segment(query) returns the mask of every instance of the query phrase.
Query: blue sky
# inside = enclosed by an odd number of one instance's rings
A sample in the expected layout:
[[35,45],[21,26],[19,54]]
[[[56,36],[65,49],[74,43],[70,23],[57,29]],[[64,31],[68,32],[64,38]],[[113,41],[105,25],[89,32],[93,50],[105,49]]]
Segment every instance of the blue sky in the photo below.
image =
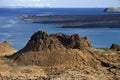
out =
[[59,7],[70,8],[70,7],[75,8],[84,8],[82,7],[87,8],[92,8],[96,7],[100,8],[105,7],[120,7],[120,0],[0,0],[0,7],[57,7],[55,8]]

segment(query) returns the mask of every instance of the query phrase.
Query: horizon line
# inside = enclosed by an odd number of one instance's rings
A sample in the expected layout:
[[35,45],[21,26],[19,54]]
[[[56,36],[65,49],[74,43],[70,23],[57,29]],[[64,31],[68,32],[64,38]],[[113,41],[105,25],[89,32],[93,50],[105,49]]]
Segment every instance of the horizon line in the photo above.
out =
[[20,6],[0,6],[0,8],[120,8],[120,7],[110,6],[112,7],[108,6],[110,7],[50,7],[46,6],[40,7],[36,7],[28,6],[30,7]]

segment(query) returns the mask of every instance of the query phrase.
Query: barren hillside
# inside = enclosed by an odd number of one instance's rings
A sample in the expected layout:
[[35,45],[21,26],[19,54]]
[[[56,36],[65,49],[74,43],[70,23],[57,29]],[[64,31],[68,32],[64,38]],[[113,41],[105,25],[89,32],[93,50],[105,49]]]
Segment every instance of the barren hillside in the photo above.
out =
[[80,36],[76,34],[70,35],[66,35],[61,33],[53,34],[48,34],[44,31],[38,31],[33,34],[27,44],[24,48],[17,52],[12,55],[7,56],[2,58],[0,58],[1,62],[0,63],[2,65],[0,68],[1,68],[0,73],[0,78],[4,80],[14,79],[12,80],[18,79],[22,79],[26,80],[30,79],[35,80],[119,80],[120,78],[120,52],[117,48],[120,46],[118,45],[113,48],[112,46],[111,49],[97,49],[93,47],[90,41],[87,37],[80,37]]

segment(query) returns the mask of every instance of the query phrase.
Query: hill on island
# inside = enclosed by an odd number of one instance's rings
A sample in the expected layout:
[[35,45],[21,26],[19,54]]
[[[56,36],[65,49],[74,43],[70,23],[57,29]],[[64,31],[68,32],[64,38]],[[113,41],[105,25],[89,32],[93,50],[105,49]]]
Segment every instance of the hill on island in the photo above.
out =
[[77,49],[83,51],[86,49],[87,50],[91,49],[93,48],[91,44],[91,43],[87,37],[81,38],[83,37],[79,37],[79,35],[75,34],[71,35],[71,36],[60,33],[48,35],[45,31],[39,31],[35,33],[34,33],[29,41],[25,47],[13,55],[7,57],[13,59],[19,63],[26,65],[31,65],[31,64],[35,65],[44,66],[53,66],[61,64],[73,64],[77,62],[78,62],[77,64],[82,62],[82,60],[88,61],[88,62],[92,63],[93,61],[93,57],[90,55],[89,57],[87,53],[80,52],[78,53],[77,54],[76,50],[70,50],[73,49]]
[[[50,35],[46,33],[47,32],[41,30],[33,34],[25,47],[16,53],[10,56],[6,56],[9,58],[14,60],[18,63],[24,65],[30,65],[47,66],[54,66],[66,64],[79,65],[83,64],[89,66],[87,65],[94,67],[98,65],[109,66],[115,66],[119,67],[120,65],[118,64],[114,64],[112,60],[112,58],[108,58],[110,60],[102,59],[103,55],[100,51],[95,51],[95,49],[92,45],[89,39],[86,37],[83,38],[76,34],[71,35],[71,36],[60,33],[54,34],[50,34]],[[107,51],[103,53],[107,53]],[[107,56],[103,56],[107,58]],[[117,61],[118,60],[117,57],[116,57]],[[110,51],[109,53],[111,53]]]

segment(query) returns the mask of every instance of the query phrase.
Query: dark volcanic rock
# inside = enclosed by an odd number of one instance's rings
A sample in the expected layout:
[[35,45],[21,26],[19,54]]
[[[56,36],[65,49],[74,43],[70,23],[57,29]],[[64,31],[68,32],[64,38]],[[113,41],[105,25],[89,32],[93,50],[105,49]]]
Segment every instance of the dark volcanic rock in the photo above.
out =
[[25,21],[35,23],[51,24],[54,24],[60,27],[65,28],[120,28],[120,14],[103,14],[99,15],[95,14],[96,15],[47,15],[43,16],[37,15],[31,15],[19,17],[19,19]]
[[113,45],[109,48],[117,51],[120,51],[120,45],[116,44],[111,44]]
[[68,48],[79,49],[92,48],[92,47],[91,43],[88,38],[82,38],[78,36],[80,35],[74,34],[70,36],[60,33],[48,35],[46,32],[41,30],[42,31],[39,31],[33,34],[31,38],[25,47],[25,48],[22,49],[23,52],[32,51],[39,51],[43,50],[57,48],[55,49],[60,48]]
[[63,33],[58,33],[57,36],[58,40],[62,43],[60,44],[63,44],[64,47],[69,48],[75,49],[79,49],[92,48],[91,42],[90,42],[88,38],[83,38],[79,37],[79,35],[78,34],[74,34],[70,36],[62,34]]

